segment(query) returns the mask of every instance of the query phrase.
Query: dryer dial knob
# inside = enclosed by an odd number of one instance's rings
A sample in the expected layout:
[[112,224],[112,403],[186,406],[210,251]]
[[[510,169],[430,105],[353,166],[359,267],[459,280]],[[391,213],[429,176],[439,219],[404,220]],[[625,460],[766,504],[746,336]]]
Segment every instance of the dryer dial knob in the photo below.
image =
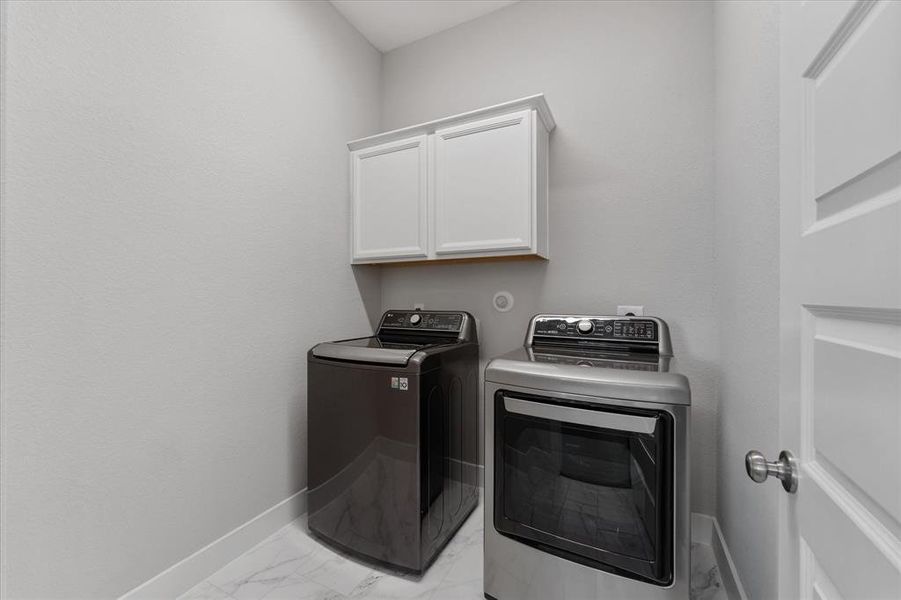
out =
[[577,327],[579,333],[583,334],[587,334],[591,333],[594,329],[593,323],[589,320],[582,320],[578,322]]
[[421,315],[417,314],[414,314],[410,316],[410,324],[415,326],[420,324],[420,323],[422,319]]

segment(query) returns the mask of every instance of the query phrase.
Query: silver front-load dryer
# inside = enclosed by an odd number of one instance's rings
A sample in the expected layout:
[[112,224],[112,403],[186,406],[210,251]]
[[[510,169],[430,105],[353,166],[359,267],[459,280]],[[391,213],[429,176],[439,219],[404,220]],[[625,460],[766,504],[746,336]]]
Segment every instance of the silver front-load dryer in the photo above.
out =
[[489,362],[485,376],[485,597],[498,600],[595,599],[688,599],[690,574],[689,443],[690,390],[687,378],[675,371],[668,329],[662,320],[650,317],[610,317],[571,315],[538,315],[531,320],[524,347]]

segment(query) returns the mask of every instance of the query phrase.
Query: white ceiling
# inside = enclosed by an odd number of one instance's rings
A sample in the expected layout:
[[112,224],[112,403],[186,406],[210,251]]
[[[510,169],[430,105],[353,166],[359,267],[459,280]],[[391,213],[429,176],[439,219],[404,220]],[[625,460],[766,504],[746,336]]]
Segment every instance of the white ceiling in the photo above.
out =
[[385,52],[412,42],[515,3],[518,0],[330,0],[337,10],[379,50]]

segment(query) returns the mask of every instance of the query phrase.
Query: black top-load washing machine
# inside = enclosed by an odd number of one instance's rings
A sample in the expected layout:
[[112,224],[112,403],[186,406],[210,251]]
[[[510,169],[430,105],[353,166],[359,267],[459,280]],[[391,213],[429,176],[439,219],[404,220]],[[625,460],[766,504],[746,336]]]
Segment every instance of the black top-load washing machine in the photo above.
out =
[[308,353],[308,524],[312,533],[348,552],[395,568],[422,573],[478,503],[478,392],[479,346],[473,317],[466,312],[390,310],[383,315],[375,336],[318,344]]

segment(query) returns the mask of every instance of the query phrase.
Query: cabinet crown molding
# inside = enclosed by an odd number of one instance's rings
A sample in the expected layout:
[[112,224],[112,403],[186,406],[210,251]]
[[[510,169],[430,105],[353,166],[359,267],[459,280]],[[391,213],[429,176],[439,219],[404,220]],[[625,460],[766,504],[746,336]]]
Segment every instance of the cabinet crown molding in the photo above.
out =
[[430,134],[449,125],[462,124],[469,121],[473,121],[511,112],[530,109],[535,110],[545,129],[549,132],[556,128],[556,123],[545,98],[544,94],[537,94],[515,100],[434,120],[354,140],[347,143],[348,148],[352,151],[374,146],[417,135]]

